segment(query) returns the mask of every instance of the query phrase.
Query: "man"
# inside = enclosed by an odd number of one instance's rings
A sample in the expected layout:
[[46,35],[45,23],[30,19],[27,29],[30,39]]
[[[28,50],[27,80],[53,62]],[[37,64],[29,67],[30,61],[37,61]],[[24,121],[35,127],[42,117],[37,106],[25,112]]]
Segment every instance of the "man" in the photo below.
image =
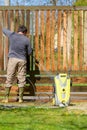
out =
[[19,26],[17,34],[16,32],[12,32],[9,30],[4,28],[3,31],[3,32],[9,39],[10,44],[9,45],[8,61],[7,70],[7,77],[6,81],[5,94],[5,98],[4,102],[7,103],[8,103],[8,101],[10,90],[12,86],[13,81],[15,76],[17,76],[18,81],[19,93],[19,103],[23,102],[23,93],[26,82],[26,67],[27,59],[27,55],[30,55],[32,51],[29,39],[26,36],[27,32],[27,28],[23,25]]

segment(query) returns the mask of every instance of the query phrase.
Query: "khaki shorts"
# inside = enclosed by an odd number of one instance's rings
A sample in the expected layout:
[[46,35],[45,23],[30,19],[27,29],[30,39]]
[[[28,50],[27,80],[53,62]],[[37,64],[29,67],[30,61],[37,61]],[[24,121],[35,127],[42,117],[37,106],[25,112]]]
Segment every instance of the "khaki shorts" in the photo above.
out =
[[9,58],[7,68],[7,76],[6,83],[6,87],[11,87],[13,83],[15,76],[17,76],[18,82],[18,86],[20,87],[24,87],[26,83],[26,61],[21,59],[15,58]]

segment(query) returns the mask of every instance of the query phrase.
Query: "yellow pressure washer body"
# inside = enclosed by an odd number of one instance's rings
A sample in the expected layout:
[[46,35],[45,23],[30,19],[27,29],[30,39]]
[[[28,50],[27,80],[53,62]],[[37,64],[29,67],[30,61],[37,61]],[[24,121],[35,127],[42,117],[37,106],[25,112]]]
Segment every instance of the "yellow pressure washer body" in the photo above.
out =
[[54,92],[53,105],[59,105],[61,107],[68,106],[70,102],[70,86],[71,82],[70,79],[70,75],[69,75],[65,73],[61,73],[57,75],[54,77]]

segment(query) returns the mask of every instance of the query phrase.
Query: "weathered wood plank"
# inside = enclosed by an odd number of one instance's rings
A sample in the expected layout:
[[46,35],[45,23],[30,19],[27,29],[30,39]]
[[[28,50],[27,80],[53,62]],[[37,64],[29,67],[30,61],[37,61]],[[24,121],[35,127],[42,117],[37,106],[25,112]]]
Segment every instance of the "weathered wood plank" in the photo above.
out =
[[3,20],[2,11],[0,11],[0,70],[3,70],[4,68],[3,63],[4,65],[4,57],[3,53],[4,55],[3,50],[4,52],[3,47],[3,42],[2,35],[3,37],[2,32]]
[[72,42],[71,44],[72,34],[72,11],[69,11],[68,13],[67,26],[67,58],[68,66],[67,66],[69,71],[70,69],[71,71],[72,65],[72,57],[71,59],[72,55],[71,50]]
[[14,30],[15,24],[14,11],[13,9],[11,12],[10,10],[10,21],[11,25],[10,23],[10,28],[13,32]]
[[84,24],[84,69],[87,70],[87,11],[85,11]]
[[54,47],[55,42],[54,39],[56,33],[55,32],[55,11],[52,11],[51,18],[51,70],[54,71],[56,70],[55,58]]
[[25,25],[25,10],[21,10],[20,12],[19,10],[19,21],[18,21],[20,25]]
[[58,20],[57,24],[58,28],[58,58],[57,67],[59,71],[61,68],[61,24],[62,20],[61,22],[62,18],[62,15],[61,17],[62,13],[60,10],[58,13]]
[[40,12],[41,24],[41,28],[40,41],[40,59],[41,71],[45,70],[44,69],[45,64],[44,61],[45,55],[44,51],[45,53],[44,48],[45,50],[44,44],[45,46],[44,34],[45,28],[44,30],[45,26],[44,28],[44,21],[45,23],[44,19],[45,21],[44,16],[44,11],[42,11]]
[[32,10],[30,11],[35,10],[87,10],[87,6],[0,6],[0,10],[14,10],[12,9],[19,10],[19,9],[22,10]]
[[67,68],[67,53],[66,55],[67,51],[67,13],[68,12],[64,11],[63,18],[63,23],[64,27],[63,28],[63,40],[64,38],[63,43],[63,69],[66,70]]
[[17,11],[16,9],[15,11],[15,29],[16,33],[18,30],[19,22],[19,10]]
[[35,14],[35,58],[38,62],[39,58],[39,35],[38,37],[39,33],[39,24],[38,21],[39,23],[38,18],[39,18],[38,14],[39,16],[38,11],[36,11]]
[[46,19],[46,70],[49,71],[51,66],[50,57],[50,10],[48,10],[46,16],[47,14]]
[[28,31],[27,34],[28,38],[30,35],[30,11],[28,9],[26,12],[26,26],[28,30],[26,31]]
[[74,11],[74,70],[78,70],[78,11]]
[[[8,59],[8,52],[9,42],[7,37],[5,35],[4,40],[4,70],[6,70]],[[10,12],[8,11],[4,11],[3,14],[3,20],[4,24],[3,22],[5,28],[9,28],[10,30],[10,26],[11,26],[9,22],[11,22],[9,20],[10,16]]]
[[83,68],[83,11],[79,11],[79,69],[82,70]]

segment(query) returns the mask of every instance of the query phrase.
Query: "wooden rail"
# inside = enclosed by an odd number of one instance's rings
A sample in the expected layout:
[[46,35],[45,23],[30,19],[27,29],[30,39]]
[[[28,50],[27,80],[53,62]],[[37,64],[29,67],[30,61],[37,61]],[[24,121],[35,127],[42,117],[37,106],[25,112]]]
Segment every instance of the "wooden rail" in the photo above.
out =
[[[54,76],[56,75],[49,75],[51,76],[45,75],[41,74],[43,75],[33,75],[36,77],[32,77],[35,79],[31,79],[33,78],[29,76],[31,75],[27,75],[27,80],[28,78],[24,93],[24,100],[48,100],[48,101],[52,100],[52,99],[54,95]],[[87,101],[87,84],[86,82],[87,74],[83,75],[82,73],[81,75],[77,74],[78,75],[71,74],[71,77],[70,75],[72,82],[72,84],[70,88],[70,93],[71,101]],[[4,96],[5,83],[6,75],[1,75],[0,78],[0,98],[2,99]],[[16,100],[18,97],[18,89],[17,82],[14,82],[10,95],[10,98]],[[39,80],[37,79],[40,78]]]

